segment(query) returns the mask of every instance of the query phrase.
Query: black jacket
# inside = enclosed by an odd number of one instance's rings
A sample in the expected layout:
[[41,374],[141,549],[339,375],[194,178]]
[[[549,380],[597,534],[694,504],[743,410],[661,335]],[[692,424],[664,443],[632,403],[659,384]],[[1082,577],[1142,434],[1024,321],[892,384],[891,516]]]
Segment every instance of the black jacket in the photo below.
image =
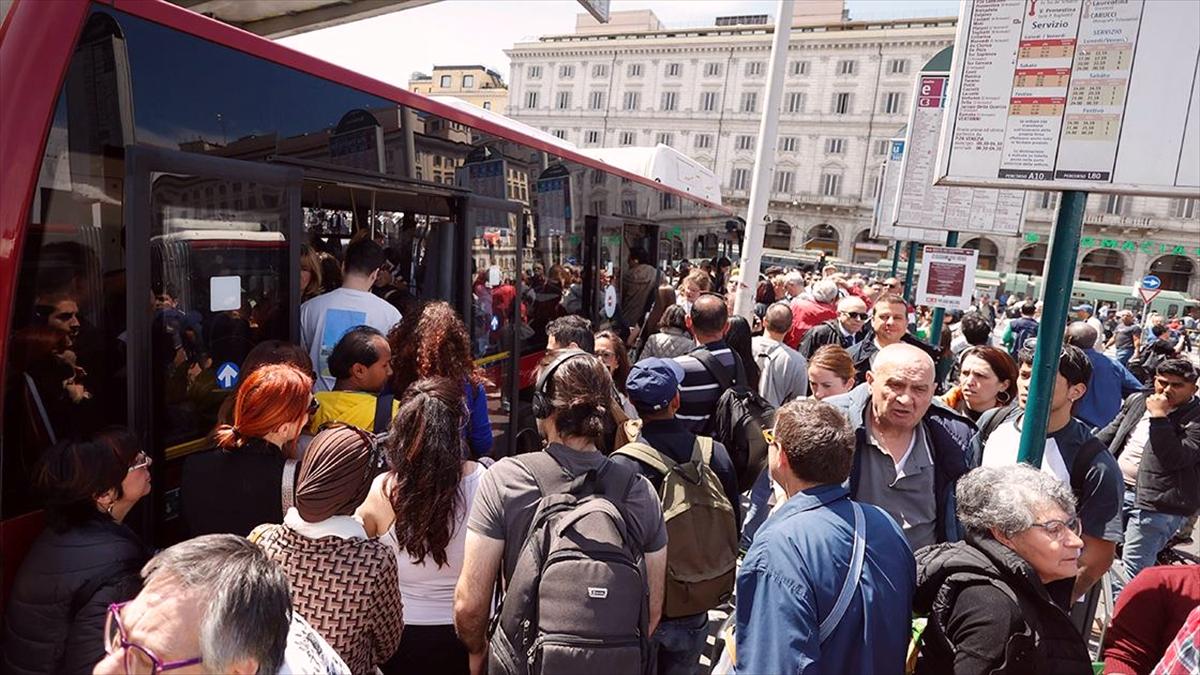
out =
[[837,319],[830,319],[807,331],[800,342],[797,350],[807,359],[811,359],[812,355],[822,346],[833,344],[841,346],[848,349],[869,334],[867,329],[860,330],[857,334],[848,337],[843,334]]
[[191,536],[215,533],[229,533],[246,537],[255,526],[266,523],[281,524],[283,519],[282,485],[286,459],[280,448],[260,439],[251,439],[242,447],[227,451],[217,448],[189,456],[184,463],[181,490],[183,515]]
[[965,541],[924,547],[915,553],[918,571],[914,612],[929,615],[917,668],[917,674],[956,675],[1019,675],[1041,673],[1060,675],[1091,675],[1091,661],[1086,645],[1063,608],[1069,605],[1074,578],[1043,584],[1029,564],[1010,549],[991,538],[968,535]]
[[[1200,400],[1194,398],[1164,418],[1151,418],[1149,439],[1138,468],[1135,508],[1149,511],[1189,516],[1200,510]],[[1146,411],[1147,393],[1138,393],[1127,397],[1116,418],[1097,434],[1097,438],[1107,445],[1112,453],[1118,457],[1124,449],[1130,435]]]
[[98,513],[95,518],[64,531],[46,529],[39,535],[19,568],[6,610],[2,664],[4,673],[91,673],[96,663],[104,657],[103,632],[109,604],[131,600],[140,590],[140,570],[150,553],[130,529]]
[[[849,350],[849,354],[854,363],[856,371],[856,384],[865,383],[865,373],[870,370],[876,354],[880,351],[873,338],[867,338],[857,343]],[[918,347],[925,351],[936,364],[940,357],[940,350],[918,339],[910,334],[906,333],[901,337],[901,342]]]

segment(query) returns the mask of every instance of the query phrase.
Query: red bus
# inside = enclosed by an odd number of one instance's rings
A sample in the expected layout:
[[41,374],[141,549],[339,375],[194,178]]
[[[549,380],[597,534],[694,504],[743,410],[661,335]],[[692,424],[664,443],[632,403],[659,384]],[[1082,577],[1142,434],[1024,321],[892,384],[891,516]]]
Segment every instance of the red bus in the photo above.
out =
[[[154,492],[127,521],[155,546],[180,538],[178,486],[181,458],[201,447],[230,382],[223,364],[238,365],[252,346],[265,339],[297,340],[301,245],[335,246],[364,227],[392,250],[392,269],[415,300],[446,299],[471,326],[476,355],[496,386],[489,399],[497,455],[535,448],[528,373],[545,346],[545,320],[534,301],[523,304],[534,283],[568,263],[582,270],[555,311],[581,313],[597,326],[620,321],[622,273],[631,247],[645,248],[663,262],[710,252],[685,248],[684,241],[716,242],[731,212],[713,202],[585,156],[571,145],[479,110],[432,100],[332,65],[160,0],[15,0],[0,28],[0,379],[2,390],[0,517],[6,588],[40,522],[28,472],[43,448],[56,439],[114,423],[132,428],[154,459]],[[167,318],[187,325],[188,347],[163,336]]]

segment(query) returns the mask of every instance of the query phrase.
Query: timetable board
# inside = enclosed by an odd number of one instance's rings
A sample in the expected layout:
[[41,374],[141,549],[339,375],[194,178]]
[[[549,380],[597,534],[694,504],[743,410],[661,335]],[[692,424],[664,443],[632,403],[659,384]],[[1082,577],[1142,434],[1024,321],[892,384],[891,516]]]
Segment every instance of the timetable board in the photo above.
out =
[[900,170],[905,152],[905,138],[900,137],[889,140],[888,158],[881,167],[880,190],[876,203],[875,218],[872,229],[872,237],[902,241],[911,241],[942,244],[945,240],[945,233],[921,228],[912,228],[905,226],[897,226],[895,220],[895,209],[896,199],[899,193]]
[[899,189],[892,219],[896,228],[919,232],[919,236],[908,236],[908,240],[945,243],[947,231],[1007,236],[1019,235],[1024,214],[1025,194],[1024,190],[1004,190],[980,187],[950,187],[934,185],[939,133],[942,125],[947,97],[949,73],[922,71],[917,77],[906,137],[906,143],[900,168]]
[[942,128],[937,166],[938,184],[1176,196],[1200,196],[1200,3],[1193,0],[963,0],[951,73],[949,105]]

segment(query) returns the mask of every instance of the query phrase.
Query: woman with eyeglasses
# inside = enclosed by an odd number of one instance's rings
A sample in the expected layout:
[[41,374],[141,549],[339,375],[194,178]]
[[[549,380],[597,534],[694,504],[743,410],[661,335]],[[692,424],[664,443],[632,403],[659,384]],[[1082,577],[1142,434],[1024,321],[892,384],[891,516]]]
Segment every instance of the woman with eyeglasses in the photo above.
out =
[[124,429],[112,428],[85,439],[63,440],[47,449],[35,467],[34,482],[44,501],[47,523],[20,566],[8,601],[0,671],[7,673],[91,673],[93,665],[104,657],[103,631],[108,604],[129,600],[140,591],[139,571],[150,555],[140,540],[122,521],[138,501],[151,492],[150,459],[138,449],[136,438]]
[[354,511],[365,501],[373,481],[384,464],[373,435],[363,429],[334,422],[315,435],[301,462],[295,492],[295,506],[288,509],[282,524],[265,524],[254,529],[249,537],[282,567],[291,584],[293,607],[330,643],[354,673],[369,673],[395,653],[404,626],[395,554],[382,542],[370,537]]
[[605,330],[594,334],[594,354],[605,366],[609,371],[616,389],[618,402],[628,418],[637,419],[639,415],[625,392],[625,380],[631,367],[630,357],[624,341],[613,331]]
[[939,675],[1044,673],[1089,675],[1092,671],[1088,648],[1068,615],[1083,542],[1071,487],[1050,474],[1022,464],[976,468],[960,479],[956,488],[956,513],[967,534],[963,541],[929,546],[915,552],[918,569],[914,611],[928,617],[916,672]]
[[486,469],[482,464],[463,458],[461,429],[469,419],[457,381],[445,377],[421,379],[408,388],[383,447],[391,470],[375,479],[368,496],[357,512],[369,536],[377,536],[392,552],[397,563],[400,593],[405,603],[405,630],[396,653],[382,667],[384,673],[418,673],[467,674],[469,658],[465,647],[457,638],[453,623],[453,593],[462,568],[467,528],[465,524]]
[[[1018,368],[1011,356],[1004,350],[989,346],[975,346],[964,351],[961,357],[958,384],[942,397],[942,401],[948,406],[976,421],[989,409],[1016,406]],[[1006,418],[1007,414],[999,414],[1000,419]]]
[[231,424],[219,424],[211,434],[212,449],[189,456],[184,462],[181,489],[183,517],[191,535],[226,533],[245,536],[260,523],[282,523],[286,503],[290,503],[294,494],[296,463],[292,460],[297,440],[317,408],[312,393],[313,379],[294,365],[270,364],[254,370],[237,388]]

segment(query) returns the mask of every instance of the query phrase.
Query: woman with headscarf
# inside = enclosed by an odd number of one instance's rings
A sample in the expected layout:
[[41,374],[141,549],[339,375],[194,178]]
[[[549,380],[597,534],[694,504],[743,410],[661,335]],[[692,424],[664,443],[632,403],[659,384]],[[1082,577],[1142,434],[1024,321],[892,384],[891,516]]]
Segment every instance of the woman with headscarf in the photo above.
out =
[[354,673],[371,672],[396,652],[403,626],[402,611],[395,554],[384,544],[368,536],[360,520],[354,517],[355,509],[363,502],[382,465],[373,435],[355,427],[336,424],[317,433],[302,459],[296,486],[295,505],[287,511],[282,525],[262,525],[249,535],[283,568],[290,581],[294,608],[329,642]]

